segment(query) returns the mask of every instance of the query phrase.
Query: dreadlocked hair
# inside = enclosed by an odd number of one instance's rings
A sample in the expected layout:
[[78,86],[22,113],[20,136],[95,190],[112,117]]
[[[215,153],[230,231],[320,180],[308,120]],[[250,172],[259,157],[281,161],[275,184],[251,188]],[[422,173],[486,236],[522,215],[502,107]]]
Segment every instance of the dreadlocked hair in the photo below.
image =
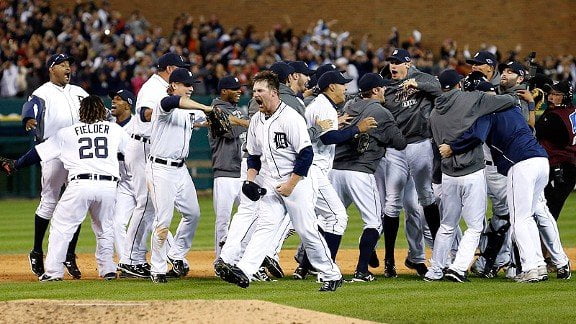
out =
[[107,116],[106,109],[103,102],[99,96],[91,95],[81,100],[79,114],[80,118],[80,122],[91,124],[95,123],[99,121],[105,121]]

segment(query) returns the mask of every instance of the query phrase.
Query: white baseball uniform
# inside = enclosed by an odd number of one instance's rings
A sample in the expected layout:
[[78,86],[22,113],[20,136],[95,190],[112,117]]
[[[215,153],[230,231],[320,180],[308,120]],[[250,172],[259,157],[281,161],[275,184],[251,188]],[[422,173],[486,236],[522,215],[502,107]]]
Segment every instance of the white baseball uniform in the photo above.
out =
[[[114,220],[113,224],[114,230],[114,236],[115,250],[119,260],[128,258],[124,254],[126,251],[126,244],[127,228],[134,209],[136,205],[136,198],[132,184],[132,174],[129,172],[125,162],[125,158],[123,154],[119,158],[120,178],[118,185],[117,193],[114,211]],[[135,121],[135,117],[131,116],[128,120],[120,124],[119,124],[127,134],[132,134]]]
[[[165,274],[167,270],[167,259],[184,260],[191,246],[200,215],[200,211],[195,188],[188,170],[185,166],[185,161],[188,155],[190,140],[194,123],[206,121],[205,114],[200,110],[164,109],[159,102],[153,109],[152,120],[151,145],[149,161],[146,166],[146,175],[147,183],[155,210],[155,216],[152,228],[152,245],[151,274]],[[182,217],[169,252],[166,245],[170,225],[173,217],[174,207],[180,211]]]
[[[63,87],[61,87],[51,82],[46,82],[32,93],[27,102],[23,108],[23,116],[34,117],[38,123],[36,129],[35,135],[38,142],[41,142],[49,138],[63,128],[75,124],[79,119],[79,113],[80,101],[89,95],[82,88],[77,86],[68,84]],[[51,219],[60,195],[62,187],[66,182],[68,173],[59,159],[51,159],[53,160],[41,162],[42,175],[41,180],[41,198],[40,203],[35,214],[44,219]],[[31,109],[28,114],[24,110]]]
[[[317,185],[317,200],[315,208],[316,214],[322,217],[320,224],[321,228],[326,232],[339,235],[343,235],[347,225],[348,217],[346,209],[328,178],[328,173],[331,171],[335,154],[335,144],[327,145],[323,144],[320,139],[312,143],[312,147],[314,152],[314,157],[309,176],[315,178]],[[316,120],[328,120],[332,121],[332,127],[322,133],[322,135],[330,131],[338,129],[338,115],[332,104],[325,95],[321,94],[306,108],[305,115],[308,128],[316,125]]]
[[166,97],[167,93],[168,84],[163,78],[155,74],[143,84],[143,85],[137,96],[136,105],[136,113],[130,141],[127,147],[125,157],[125,162],[128,169],[132,176],[132,184],[136,200],[136,204],[127,231],[124,256],[119,263],[134,265],[146,263],[147,242],[154,217],[154,208],[146,184],[146,178],[145,171],[148,157],[150,153],[150,139],[152,126],[152,122],[144,122],[140,117],[143,106],[152,109],[157,106],[162,98]]
[[337,280],[341,278],[340,268],[330,259],[330,252],[323,237],[319,231],[314,209],[316,196],[314,191],[311,177],[302,177],[289,197],[285,197],[276,192],[276,186],[288,180],[293,172],[297,155],[303,149],[311,145],[305,122],[298,113],[282,102],[276,111],[268,119],[263,113],[259,112],[252,117],[248,131],[247,148],[250,155],[262,156],[262,170],[266,170],[263,176],[263,186],[267,191],[266,195],[261,198],[255,232],[247,246],[243,257],[236,265],[250,278],[257,272],[267,252],[262,246],[267,246],[278,229],[283,218],[288,213],[296,231],[301,238],[312,266],[319,271],[319,278],[325,281]]
[[92,227],[97,238],[96,251],[96,259],[100,276],[116,271],[116,266],[113,260],[113,246],[114,235],[112,226],[119,168],[117,153],[123,151],[129,136],[116,124],[105,121],[92,124],[78,123],[62,129],[43,143],[36,146],[37,153],[44,162],[59,158],[68,172],[68,185],[56,207],[51,223],[47,256],[45,264],[46,269],[45,274],[54,278],[62,278],[64,274],[64,264],[68,245],[78,227],[83,221],[89,210],[92,216]]

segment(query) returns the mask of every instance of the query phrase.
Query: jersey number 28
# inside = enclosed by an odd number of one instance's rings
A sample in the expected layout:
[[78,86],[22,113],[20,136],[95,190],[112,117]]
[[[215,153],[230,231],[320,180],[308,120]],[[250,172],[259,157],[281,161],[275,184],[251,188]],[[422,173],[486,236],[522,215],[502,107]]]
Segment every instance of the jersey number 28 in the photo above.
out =
[[96,157],[97,158],[108,158],[108,145],[106,137],[95,137],[93,141],[91,137],[83,137],[78,140],[78,144],[83,144],[79,149],[79,155],[80,159],[84,159]]

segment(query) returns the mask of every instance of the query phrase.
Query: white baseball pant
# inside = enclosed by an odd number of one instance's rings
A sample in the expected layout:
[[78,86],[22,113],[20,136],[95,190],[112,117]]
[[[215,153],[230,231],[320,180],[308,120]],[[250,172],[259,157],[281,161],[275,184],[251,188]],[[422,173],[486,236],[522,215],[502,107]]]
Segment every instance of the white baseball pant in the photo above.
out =
[[[195,187],[186,167],[174,167],[149,161],[146,168],[146,175],[150,192],[156,215],[153,223],[152,240],[151,273],[164,275],[167,271],[167,259],[185,260],[186,254],[191,247],[193,238],[197,227],[200,214],[200,210]],[[175,207],[180,212],[182,216],[174,238],[174,243],[168,248],[166,242]]]
[[113,218],[114,214],[114,202],[116,198],[117,183],[113,181],[73,180],[68,185],[56,207],[51,223],[48,246],[48,251],[45,263],[45,274],[54,278],[64,278],[64,264],[69,243],[78,227],[84,220],[89,210],[92,218],[92,228],[96,237],[96,250],[95,254],[99,275],[103,276],[108,273],[116,271],[116,265],[113,260],[114,246]]
[[241,190],[243,182],[243,178],[222,177],[214,178],[213,195],[213,206],[215,213],[215,254],[217,259],[219,257],[222,246],[227,239],[228,231],[230,222],[231,214],[234,204],[238,204],[240,200]]
[[538,200],[535,211],[535,218],[542,241],[549,253],[552,261],[557,267],[565,266],[569,260],[562,246],[556,220],[550,212],[547,206],[547,202],[544,193],[542,192]]
[[41,199],[35,214],[44,219],[50,220],[51,219],[57,204],[60,198],[62,187],[67,183],[68,171],[64,167],[62,162],[58,159],[54,159],[49,161],[41,161]]
[[126,242],[127,230],[129,222],[136,204],[136,202],[133,190],[129,181],[121,180],[118,184],[117,192],[114,210],[113,224],[114,232],[114,239],[115,249],[119,260],[125,259],[128,257],[124,254],[126,251]]

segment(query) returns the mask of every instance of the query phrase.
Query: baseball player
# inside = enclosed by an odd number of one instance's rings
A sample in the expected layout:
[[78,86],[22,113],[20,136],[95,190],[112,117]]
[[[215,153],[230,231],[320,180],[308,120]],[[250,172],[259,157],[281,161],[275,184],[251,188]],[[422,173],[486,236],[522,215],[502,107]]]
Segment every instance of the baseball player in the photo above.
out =
[[409,53],[403,49],[395,49],[390,57],[385,60],[390,62],[389,67],[392,79],[386,88],[386,101],[383,106],[389,109],[408,144],[405,150],[387,149],[386,154],[387,163],[385,184],[386,188],[386,204],[384,208],[383,222],[385,245],[385,277],[396,277],[394,253],[395,242],[399,226],[399,215],[402,207],[404,190],[408,177],[412,178],[415,184],[419,202],[423,208],[425,219],[434,238],[440,221],[439,209],[432,188],[432,178],[433,156],[428,125],[428,117],[433,105],[434,98],[441,94],[440,86],[436,78],[431,75],[421,72],[413,66]]
[[[482,232],[486,205],[486,183],[484,171],[484,156],[481,145],[476,145],[473,150],[464,154],[458,154],[449,159],[443,157],[441,166],[442,172],[442,217],[441,224],[435,239],[431,266],[423,279],[427,281],[441,280],[444,276],[450,280],[458,282],[467,281],[466,272],[471,263]],[[448,143],[455,139],[472,125],[475,120],[483,115],[512,107],[515,103],[515,98],[508,95],[491,96],[477,91],[473,92],[460,91],[460,75],[454,70],[446,70],[438,77],[444,93],[435,100],[435,107],[430,116],[430,123],[435,143]],[[453,234],[462,216],[468,227],[462,238],[455,258],[444,274],[445,262],[453,241]]]
[[[200,215],[200,210],[194,185],[187,169],[184,165],[189,152],[189,145],[194,123],[202,123],[207,119],[204,113],[213,109],[189,99],[193,89],[193,84],[197,81],[190,71],[184,68],[178,68],[171,73],[169,80],[168,97],[163,98],[158,106],[154,107],[152,118],[151,144],[149,161],[146,166],[146,178],[155,212],[152,235],[151,280],[155,283],[166,283],[167,263],[169,259],[177,276],[185,276],[189,269],[184,262],[185,256],[190,248]],[[169,252],[166,245],[169,230],[175,207],[183,215],[174,238],[174,242]]]
[[491,84],[497,87],[500,85],[501,80],[501,76],[497,68],[498,62],[497,58],[491,52],[487,51],[480,51],[475,54],[473,58],[466,60],[466,63],[470,64],[473,71],[478,71],[485,75],[485,76]]
[[[128,171],[124,161],[124,154],[119,154],[118,158],[120,167],[120,178],[118,182],[118,187],[114,211],[114,216],[113,221],[115,250],[119,260],[122,259],[122,255],[125,251],[126,231],[136,203],[134,191],[132,185],[132,176]],[[111,113],[118,125],[122,127],[127,134],[131,134],[133,125],[135,120],[132,115],[132,110],[136,101],[134,94],[127,90],[121,90],[109,94],[112,100]],[[121,276],[131,276],[122,270]]]
[[519,107],[521,107],[522,114],[530,127],[534,129],[535,123],[535,103],[533,98],[525,83],[524,83],[527,72],[523,65],[515,61],[511,61],[505,64],[501,64],[499,67],[501,70],[501,75],[500,86],[497,93],[502,94],[509,94],[517,96],[519,100]]
[[[260,203],[256,228],[241,260],[235,265],[219,263],[218,267],[223,279],[244,288],[248,287],[252,275],[257,271],[265,257],[267,251],[261,247],[266,246],[276,231],[287,212],[296,231],[302,239],[311,263],[319,272],[319,277],[324,282],[319,291],[335,291],[343,282],[339,268],[331,259],[326,243],[318,229],[314,212],[315,198],[312,181],[307,175],[313,160],[313,151],[304,120],[295,111],[280,100],[279,95],[280,82],[275,74],[265,70],[255,76],[253,90],[254,99],[261,110],[252,117],[248,132],[247,144],[248,154],[248,174],[242,188],[243,193],[249,198]],[[253,182],[260,169],[267,170],[263,174],[263,188]]]
[[304,98],[303,101],[306,107],[318,96],[320,92],[317,86],[318,79],[325,73],[331,71],[335,71],[336,69],[334,64],[329,63],[320,66],[316,69],[314,74],[310,76],[310,78],[307,84],[307,89],[303,93]]
[[[377,128],[370,130],[365,134],[361,134],[351,141],[336,145],[333,169],[330,173],[330,179],[338,195],[346,208],[354,201],[360,212],[364,225],[359,245],[360,255],[352,281],[373,281],[374,277],[368,270],[368,264],[377,242],[382,228],[380,199],[374,176],[375,171],[383,155],[386,147],[392,147],[398,150],[406,148],[406,140],[396,125],[390,112],[381,105],[384,101],[385,82],[381,76],[373,73],[368,73],[361,78],[359,82],[362,100],[353,103],[348,105],[345,112],[353,118],[350,123],[351,127],[366,117],[373,117],[378,123]],[[327,80],[329,84],[338,84],[347,79],[335,77],[339,74],[330,74],[331,79]],[[319,87],[324,87],[319,81]]]
[[[306,109],[306,119],[308,126],[315,125],[316,120],[331,120],[333,125],[331,129],[322,133],[318,141],[312,143],[314,157],[309,176],[317,181],[316,191],[318,196],[315,209],[316,215],[320,216],[320,226],[331,254],[331,258],[335,261],[338,249],[348,221],[348,216],[345,208],[329,180],[328,175],[331,169],[334,158],[336,144],[347,142],[360,133],[365,133],[378,125],[374,117],[368,117],[360,121],[355,125],[342,130],[337,129],[338,122],[337,105],[344,102],[346,85],[338,83],[328,83],[340,78],[335,74],[341,74],[337,70],[323,74],[318,82],[321,92]],[[296,273],[304,280],[311,267],[306,255],[304,255],[304,261],[300,263],[299,269]]]
[[45,273],[38,277],[41,282],[62,280],[64,275],[64,263],[69,243],[78,227],[84,219],[89,210],[92,217],[92,226],[97,239],[96,254],[99,275],[107,280],[116,279],[116,266],[113,260],[113,230],[112,226],[119,168],[117,153],[122,151],[129,137],[117,124],[106,121],[106,108],[98,96],[88,96],[81,101],[79,112],[79,121],[56,132],[16,161],[14,165],[16,170],[44,161],[59,159],[68,171],[68,185],[54,211],[51,223]]
[[[27,131],[33,130],[37,143],[42,143],[63,128],[72,125],[78,121],[80,101],[89,95],[82,88],[69,84],[71,75],[70,64],[74,63],[74,58],[65,54],[55,54],[48,59],[47,64],[50,80],[34,91],[22,108],[22,122]],[[42,176],[41,181],[41,200],[35,214],[34,246],[29,255],[29,259],[32,272],[38,276],[44,273],[43,250],[42,243],[51,218],[61,193],[61,189],[66,183],[68,173],[59,159],[51,159],[41,161]],[[79,225],[77,231],[71,239],[65,262],[68,272],[76,279],[80,279],[81,273],[76,264],[75,248],[80,230]]]
[[[150,122],[153,108],[159,105],[161,99],[165,97],[169,78],[172,72],[179,67],[189,67],[190,65],[184,62],[182,57],[173,53],[166,53],[158,59],[158,72],[149,78],[144,84],[138,94],[136,102],[136,116],[131,137],[125,153],[125,163],[132,176],[132,183],[136,199],[136,204],[127,231],[125,251],[118,266],[121,270],[134,276],[145,278],[150,278],[150,266],[146,263],[147,242],[154,217],[154,209],[146,184],[145,170],[150,149],[150,140],[152,124]],[[169,234],[169,240],[173,237]]]
[[[460,154],[466,152],[479,141],[485,142],[493,153],[498,171],[505,176],[512,171],[530,173],[534,168],[527,168],[523,164],[543,162],[542,157],[546,157],[546,153],[536,141],[526,123],[522,121],[523,114],[521,107],[517,106],[512,109],[482,117],[476,121],[472,127],[449,145],[445,143],[439,147],[443,157],[449,157],[453,152]],[[558,269],[557,277],[561,279],[569,279],[571,275],[569,262],[561,243],[556,222],[547,208],[543,192],[531,184],[532,180],[528,180],[530,184],[519,186],[513,183],[527,181],[522,177],[511,175],[506,178],[508,182],[507,195],[513,195],[509,201],[516,206],[516,216],[526,214],[526,209],[531,209],[523,206],[525,200],[520,204],[516,203],[519,194],[523,194],[529,198],[532,194],[532,213],[535,217],[535,224],[540,234],[540,238],[551,255],[551,259]],[[523,282],[536,280],[535,272],[538,280],[546,280],[548,276],[545,263],[540,259],[536,270],[532,274],[524,272],[515,279]],[[538,241],[533,247],[523,247],[530,250],[535,248],[537,253],[541,251]],[[522,234],[531,232],[524,227]],[[533,178],[539,177],[537,173]],[[539,170],[540,174],[545,171]]]
[[216,215],[215,232],[215,247],[216,259],[219,257],[221,248],[224,244],[227,236],[231,213],[234,202],[239,202],[239,198],[243,181],[240,177],[242,157],[242,145],[245,139],[246,131],[249,121],[244,119],[242,112],[237,107],[241,93],[241,85],[237,77],[232,76],[228,76],[219,80],[218,89],[220,96],[212,101],[212,106],[217,107],[230,116],[234,116],[232,119],[241,124],[233,127],[231,132],[218,137],[211,133],[209,139],[212,155],[212,162],[214,173],[213,202],[214,210]]

